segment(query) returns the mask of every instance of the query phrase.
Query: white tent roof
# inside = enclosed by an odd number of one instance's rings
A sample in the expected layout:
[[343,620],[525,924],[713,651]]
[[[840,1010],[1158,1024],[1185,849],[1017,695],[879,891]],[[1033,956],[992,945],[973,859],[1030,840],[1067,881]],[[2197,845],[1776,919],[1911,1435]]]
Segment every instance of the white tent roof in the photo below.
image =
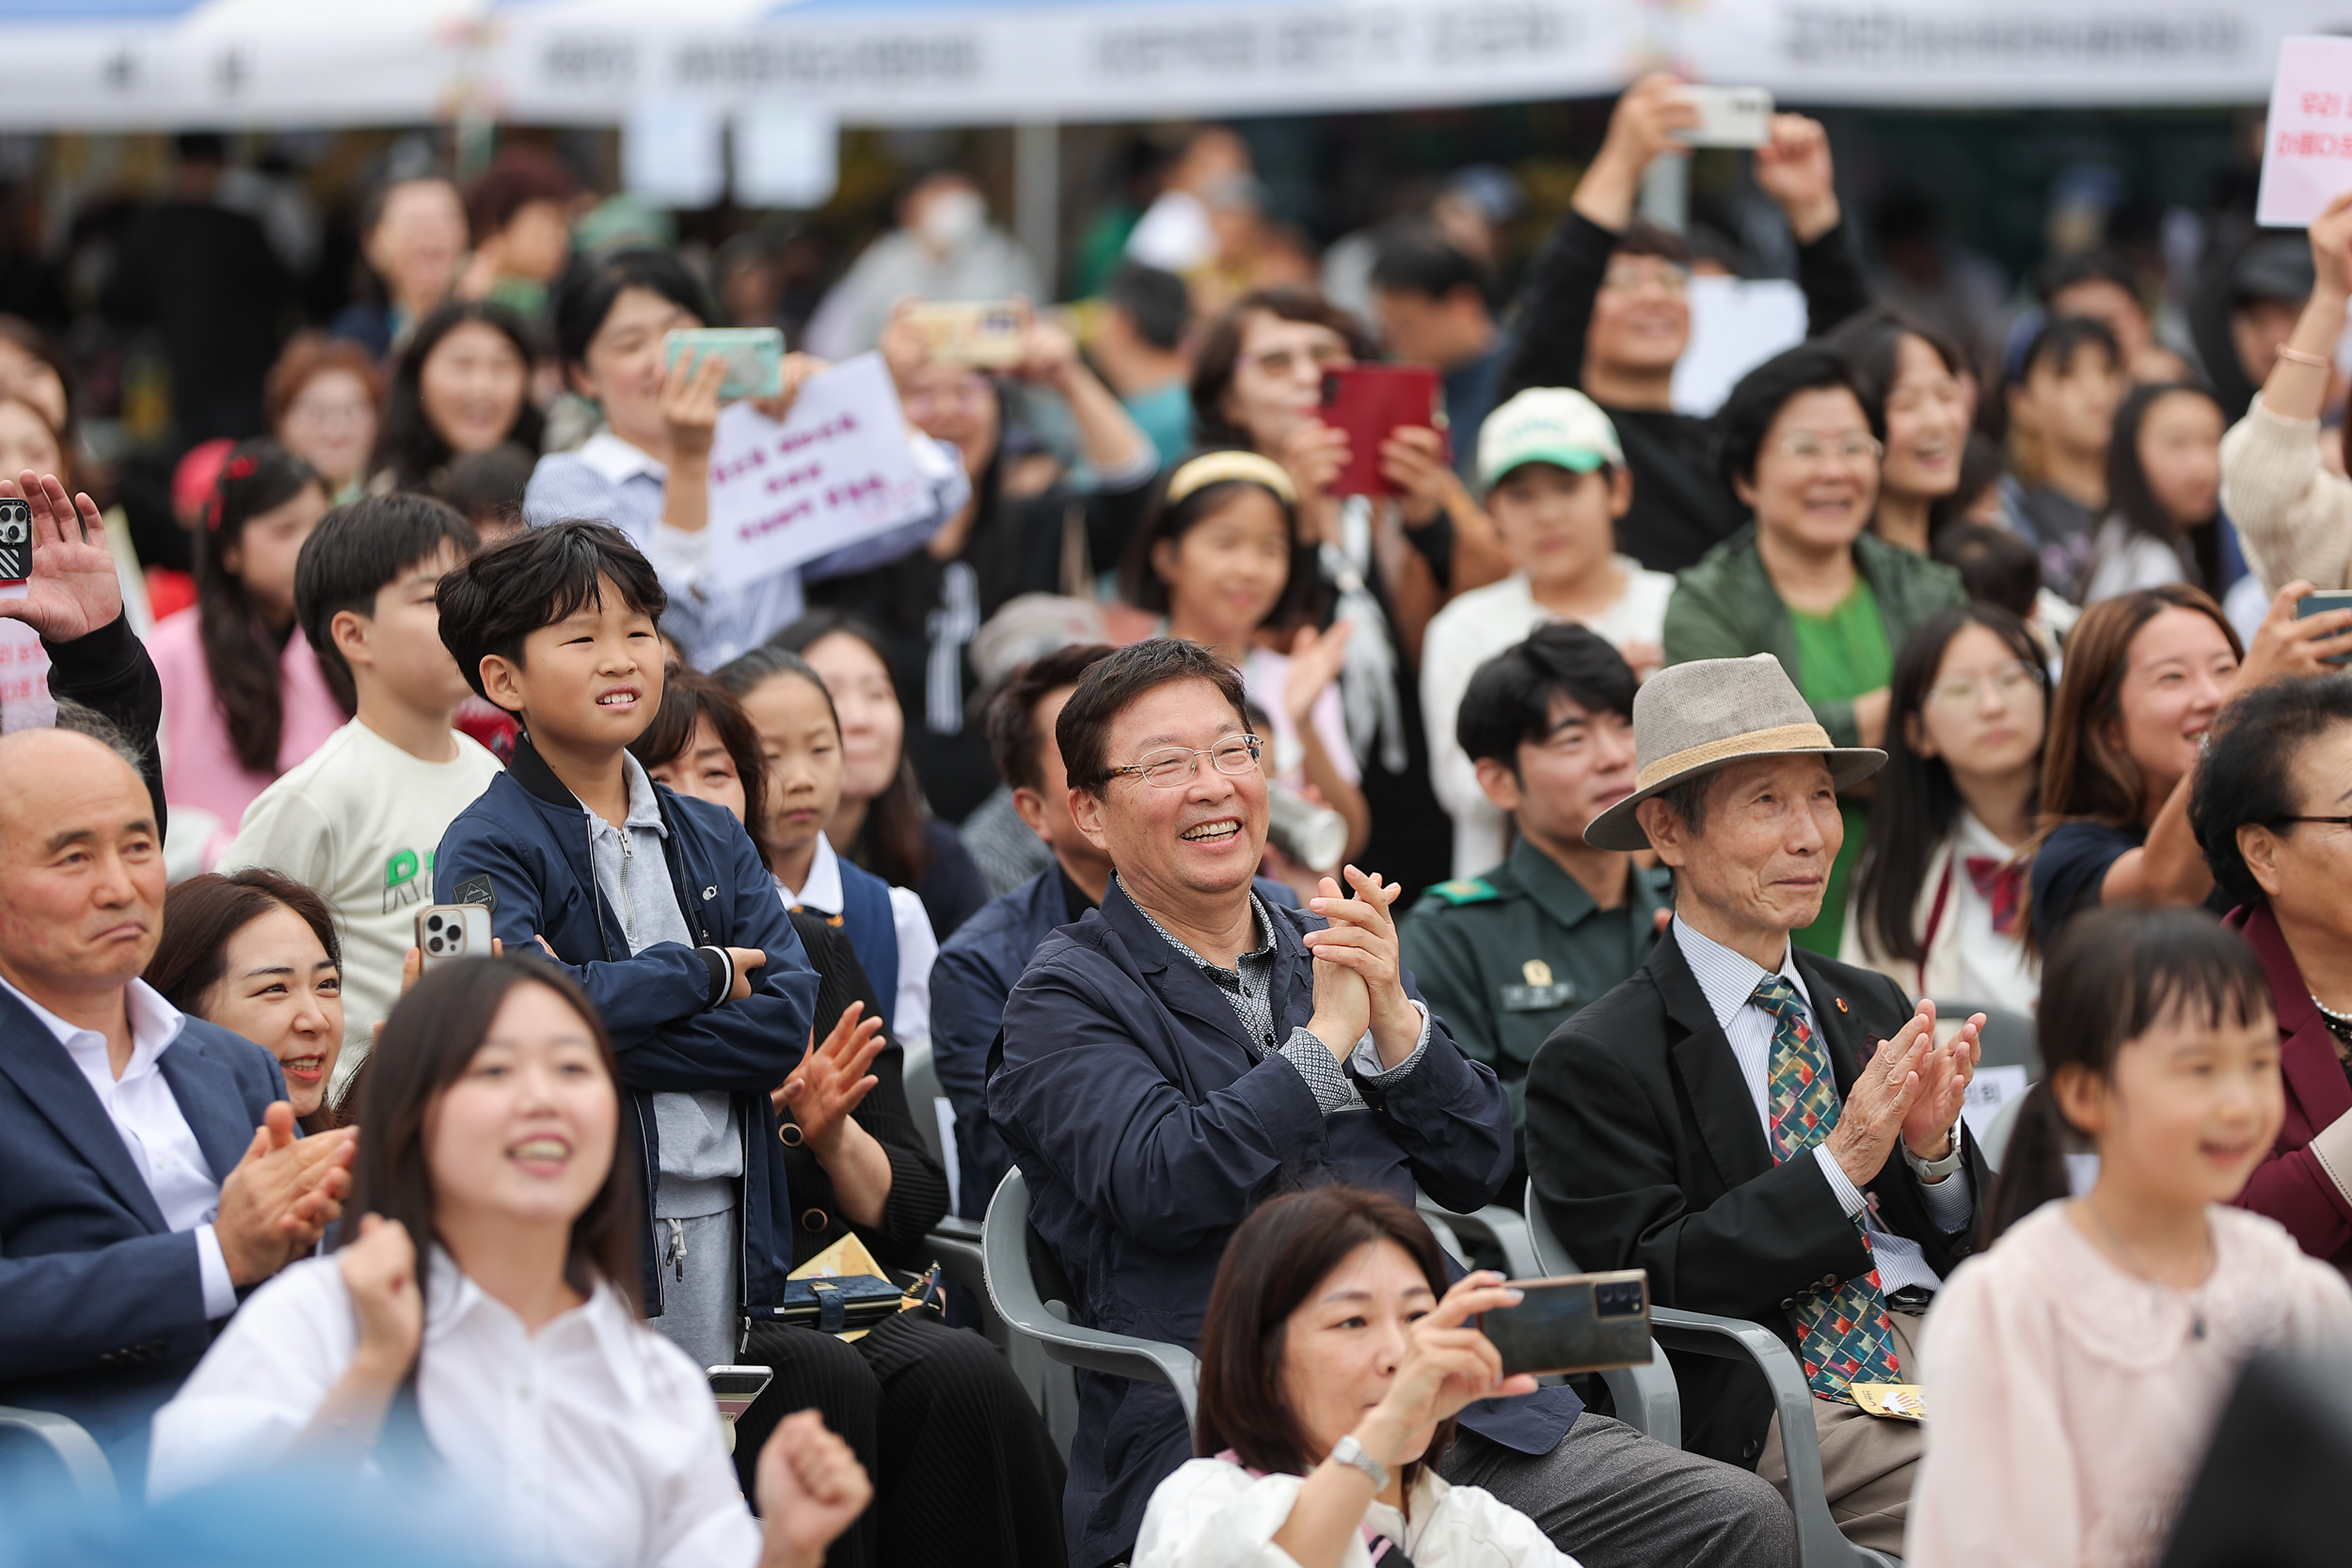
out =
[[0,0],[0,126],[31,129],[416,123],[469,111],[529,120],[614,123],[646,100],[691,99],[725,108],[778,101],[857,124],[1097,119],[1391,107],[1560,97],[1606,91],[1657,59],[1713,81],[1767,86],[1786,101],[1899,105],[2262,102],[2282,36],[2339,23],[2340,0]]

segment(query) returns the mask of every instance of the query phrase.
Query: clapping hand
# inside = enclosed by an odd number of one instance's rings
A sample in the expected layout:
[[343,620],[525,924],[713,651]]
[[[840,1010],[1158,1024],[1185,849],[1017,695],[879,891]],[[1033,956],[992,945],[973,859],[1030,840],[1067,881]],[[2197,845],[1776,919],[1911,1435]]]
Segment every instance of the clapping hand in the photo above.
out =
[[106,547],[104,527],[99,509],[87,494],[68,495],[58,479],[26,470],[14,482],[0,481],[0,493],[21,495],[31,512],[31,573],[24,597],[0,600],[0,617],[22,620],[51,643],[71,641],[111,624],[122,614],[122,598],[116,565]]
[[760,1568],[818,1568],[828,1545],[857,1519],[872,1498],[872,1483],[848,1444],[826,1428],[818,1411],[807,1408],[784,1418],[764,1446],[758,1460],[755,1485],[764,1538]]
[[222,1183],[214,1230],[233,1284],[243,1288],[270,1277],[300,1253],[310,1250],[341,1214],[341,1202],[348,1193],[357,1130],[348,1127],[296,1139],[292,1105],[281,1100],[271,1104],[246,1154]]
[[1317,960],[1340,965],[1355,973],[1365,984],[1370,1026],[1383,1067],[1395,1068],[1411,1053],[1421,1035],[1422,1018],[1406,992],[1396,927],[1391,906],[1403,891],[1401,884],[1386,883],[1380,876],[1350,865],[1342,869],[1354,893],[1350,897],[1333,878],[1321,879],[1322,895],[1309,901],[1310,910],[1331,922],[1326,928],[1307,933],[1304,941]]
[[[1947,1157],[1980,1054],[1979,1036],[1987,1015],[1972,1014],[1949,1041],[1930,1047],[1921,1063],[1921,1087],[1904,1118],[1901,1134],[1906,1147],[1921,1160],[1931,1161]],[[1934,1003],[1924,999],[1918,1003],[1912,1026],[1920,1027],[1931,1042],[1935,1018]]]
[[782,1085],[771,1093],[778,1117],[789,1116],[800,1128],[806,1145],[822,1157],[846,1131],[850,1115],[880,1081],[867,1071],[884,1045],[882,1018],[861,1019],[863,1002],[850,1004],[821,1043],[813,1044]]

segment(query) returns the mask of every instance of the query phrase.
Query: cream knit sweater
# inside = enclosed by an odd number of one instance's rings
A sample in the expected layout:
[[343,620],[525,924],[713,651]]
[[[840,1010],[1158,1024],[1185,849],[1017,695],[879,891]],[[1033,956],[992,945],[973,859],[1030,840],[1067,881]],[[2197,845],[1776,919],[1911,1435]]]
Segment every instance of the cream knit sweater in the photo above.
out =
[[2328,472],[2321,461],[2318,420],[2290,420],[2268,411],[2258,395],[2245,418],[2225,435],[2222,444],[2221,505],[2237,529],[2248,564],[2270,593],[2299,578],[2324,590],[2352,586],[2352,483]]

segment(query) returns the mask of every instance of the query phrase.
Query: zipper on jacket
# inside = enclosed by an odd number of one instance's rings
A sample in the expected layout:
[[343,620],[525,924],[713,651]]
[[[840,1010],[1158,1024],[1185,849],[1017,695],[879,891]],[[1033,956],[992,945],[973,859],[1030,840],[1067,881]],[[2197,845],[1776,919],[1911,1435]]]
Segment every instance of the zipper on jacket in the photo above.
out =
[[624,897],[623,913],[625,937],[632,955],[637,951],[633,928],[633,890],[630,883],[630,876],[633,855],[628,828],[625,825],[617,830],[622,854],[621,881]]

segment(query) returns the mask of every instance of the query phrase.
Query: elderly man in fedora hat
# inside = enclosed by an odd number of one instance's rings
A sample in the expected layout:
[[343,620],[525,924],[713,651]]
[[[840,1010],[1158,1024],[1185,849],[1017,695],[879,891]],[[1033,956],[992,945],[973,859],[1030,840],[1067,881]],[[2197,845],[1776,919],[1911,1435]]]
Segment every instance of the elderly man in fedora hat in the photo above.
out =
[[[1645,1267],[1657,1304],[1763,1322],[1798,1353],[1813,1386],[1824,1479],[1840,1528],[1861,1545],[1898,1552],[1920,1426],[1863,1414],[1870,1385],[1913,1383],[1925,1305],[1970,1246],[1988,1174],[1960,1121],[1980,1016],[1938,1045],[1931,1004],[1915,1005],[1890,979],[1796,948],[1788,935],[1815,920],[1844,832],[1836,797],[1883,765],[1882,751],[1835,747],[1778,661],[1765,655],[1671,666],[1642,688],[1633,705],[1638,788],[1587,826],[1587,843],[1611,849],[1652,848],[1676,876],[1675,918],[1642,970],[1560,1026],[1538,1051],[1526,1078],[1527,1153],[1534,1196],[1583,1268]],[[1687,1448],[1785,1480],[1776,1421],[1763,1378],[1745,1362],[1677,1356]]]

